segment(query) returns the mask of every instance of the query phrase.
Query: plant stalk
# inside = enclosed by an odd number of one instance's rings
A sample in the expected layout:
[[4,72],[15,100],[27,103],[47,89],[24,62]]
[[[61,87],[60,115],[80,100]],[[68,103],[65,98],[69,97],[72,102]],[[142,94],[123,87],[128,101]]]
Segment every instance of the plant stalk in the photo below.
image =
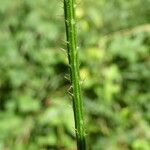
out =
[[85,134],[85,130],[83,118],[83,107],[81,95],[80,79],[79,72],[79,63],[77,49],[77,40],[76,27],[75,8],[75,0],[64,0],[64,8],[65,22],[66,28],[67,46],[68,57],[70,68],[70,74],[72,91],[73,105],[74,116],[75,124],[75,128],[77,143],[77,149],[80,150],[86,150]]

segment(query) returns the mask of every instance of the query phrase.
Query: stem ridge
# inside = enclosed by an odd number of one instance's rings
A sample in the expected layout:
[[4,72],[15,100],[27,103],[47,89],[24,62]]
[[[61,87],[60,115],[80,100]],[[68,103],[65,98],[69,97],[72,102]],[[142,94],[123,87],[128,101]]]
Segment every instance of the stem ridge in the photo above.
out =
[[75,8],[75,0],[64,0],[64,6],[65,24],[66,28],[67,46],[68,58],[70,66],[70,72],[71,82],[73,97],[73,106],[75,123],[77,143],[77,146],[78,150],[86,150],[85,133],[84,123],[83,118],[83,107],[81,93],[80,81],[79,70],[79,64],[77,48],[77,38],[76,27]]

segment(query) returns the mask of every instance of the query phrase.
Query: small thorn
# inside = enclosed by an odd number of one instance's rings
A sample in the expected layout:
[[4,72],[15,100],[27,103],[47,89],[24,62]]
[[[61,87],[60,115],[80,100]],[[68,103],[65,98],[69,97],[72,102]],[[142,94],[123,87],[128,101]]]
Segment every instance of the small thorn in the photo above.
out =
[[69,64],[66,65],[70,68],[71,68],[71,65]]
[[66,49],[62,48],[60,48],[60,50],[66,53],[67,52]]
[[72,93],[68,91],[66,92],[72,97],[74,97]]
[[76,128],[74,129],[77,134],[79,134],[78,130]]
[[71,91],[73,87],[71,85],[68,89],[68,91]]
[[64,78],[69,81],[70,81],[70,76],[69,75],[65,75]]

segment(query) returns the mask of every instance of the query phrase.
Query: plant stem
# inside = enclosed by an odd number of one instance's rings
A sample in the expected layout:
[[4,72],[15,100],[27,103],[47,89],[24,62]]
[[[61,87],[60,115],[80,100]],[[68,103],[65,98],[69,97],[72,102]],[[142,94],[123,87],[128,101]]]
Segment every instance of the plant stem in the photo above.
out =
[[77,49],[77,43],[76,28],[75,9],[75,0],[64,0],[64,8],[65,20],[66,30],[67,42],[68,58],[70,67],[70,71],[71,83],[72,90],[73,106],[75,123],[77,143],[77,149],[80,150],[86,150],[85,133],[84,123],[83,118],[83,107],[81,95],[80,81],[79,72],[79,63]]

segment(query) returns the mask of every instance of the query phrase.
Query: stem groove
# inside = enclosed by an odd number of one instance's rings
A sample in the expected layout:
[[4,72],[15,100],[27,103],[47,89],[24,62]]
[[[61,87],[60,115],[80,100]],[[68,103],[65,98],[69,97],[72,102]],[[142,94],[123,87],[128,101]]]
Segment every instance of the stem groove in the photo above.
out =
[[72,90],[73,96],[72,95],[73,101],[73,106],[75,123],[75,127],[77,143],[77,149],[80,150],[86,150],[85,133],[84,123],[83,118],[83,107],[81,95],[80,81],[79,72],[79,63],[77,49],[77,40],[76,27],[75,8],[75,0],[64,0],[64,8],[65,22],[66,28],[67,46],[68,58],[70,66],[70,73]]

